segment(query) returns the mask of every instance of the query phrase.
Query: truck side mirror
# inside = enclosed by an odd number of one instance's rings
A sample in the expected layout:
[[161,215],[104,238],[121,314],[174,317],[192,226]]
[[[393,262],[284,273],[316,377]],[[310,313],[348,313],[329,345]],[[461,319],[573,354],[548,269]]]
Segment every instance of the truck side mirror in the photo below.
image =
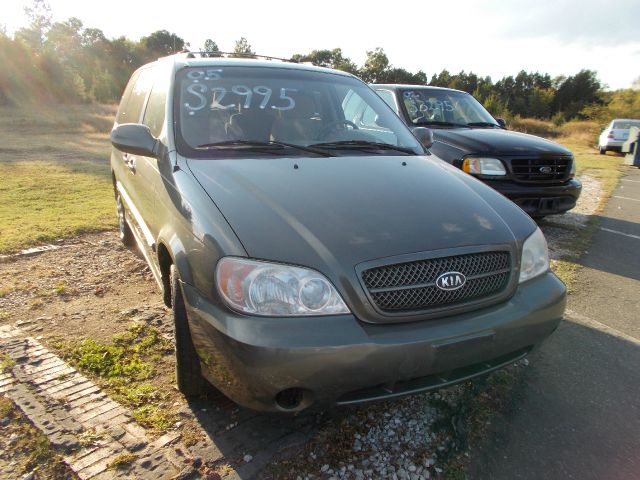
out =
[[496,118],[497,123],[498,123],[501,128],[506,128],[506,121],[502,118]]
[[420,142],[427,149],[431,148],[434,142],[433,132],[429,128],[421,127],[413,127],[412,131],[414,135]]

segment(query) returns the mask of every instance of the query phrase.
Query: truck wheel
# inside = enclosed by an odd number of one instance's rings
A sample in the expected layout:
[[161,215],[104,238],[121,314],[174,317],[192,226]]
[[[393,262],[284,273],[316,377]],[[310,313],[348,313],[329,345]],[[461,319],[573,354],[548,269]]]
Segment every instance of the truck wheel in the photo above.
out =
[[121,241],[126,248],[131,248],[135,247],[136,243],[133,233],[126,219],[125,212],[124,204],[120,193],[116,190],[115,196],[116,196],[117,211],[119,230],[119,236]]
[[184,300],[180,286],[178,273],[175,265],[171,265],[170,270],[170,278],[172,306],[174,317],[175,346],[176,364],[176,377],[178,389],[187,397],[201,396],[207,392],[207,382],[202,376],[201,371],[200,362],[191,337]]
[[601,155],[605,155],[606,153],[606,148],[602,147],[599,147],[599,152]]

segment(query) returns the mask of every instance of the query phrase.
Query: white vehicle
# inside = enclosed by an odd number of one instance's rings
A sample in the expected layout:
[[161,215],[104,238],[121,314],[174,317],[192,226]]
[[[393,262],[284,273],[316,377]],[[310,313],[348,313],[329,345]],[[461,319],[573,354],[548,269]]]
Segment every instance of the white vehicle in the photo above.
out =
[[598,146],[600,154],[605,154],[607,150],[611,150],[620,152],[623,144],[628,139],[630,126],[640,127],[640,120],[634,119],[613,119],[610,123],[603,131],[600,136]]

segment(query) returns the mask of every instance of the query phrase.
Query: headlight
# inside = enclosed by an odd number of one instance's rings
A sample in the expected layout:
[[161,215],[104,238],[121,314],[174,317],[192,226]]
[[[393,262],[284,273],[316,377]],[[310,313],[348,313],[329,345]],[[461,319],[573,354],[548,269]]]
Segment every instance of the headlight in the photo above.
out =
[[521,259],[521,267],[519,281],[521,283],[536,277],[544,273],[549,270],[549,259],[547,243],[545,238],[541,230],[538,227],[535,232],[525,240],[523,247]]
[[570,173],[570,177],[574,177],[576,172],[576,162],[575,158],[572,158],[571,161]]
[[233,257],[225,257],[218,262],[216,274],[216,285],[222,297],[230,307],[243,313],[267,316],[292,316],[349,314],[349,310],[340,296],[328,279],[318,272],[305,268]]
[[475,157],[466,157],[463,163],[463,170],[468,173],[473,174],[478,174],[492,176],[502,176],[506,175],[506,171],[501,161],[495,158]]

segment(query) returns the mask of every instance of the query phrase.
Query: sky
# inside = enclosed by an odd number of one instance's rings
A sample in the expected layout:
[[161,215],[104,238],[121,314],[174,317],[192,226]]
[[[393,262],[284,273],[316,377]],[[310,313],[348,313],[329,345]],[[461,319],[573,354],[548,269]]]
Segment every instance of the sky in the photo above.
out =
[[[516,75],[520,70],[569,76],[583,69],[597,70],[599,79],[610,89],[627,88],[640,76],[640,0],[505,0],[407,1],[382,7],[374,3],[339,0],[324,0],[318,3],[286,0],[219,2],[192,0],[165,5],[161,2],[126,0],[93,1],[49,0],[54,21],[61,21],[73,16],[79,18],[86,27],[100,28],[108,38],[123,36],[136,40],[156,30],[167,29],[190,43],[192,50],[199,49],[207,38],[214,40],[223,51],[231,51],[239,37],[246,37],[256,53],[287,58],[296,53],[307,53],[315,49],[342,48],[343,53],[359,65],[363,64],[367,52],[379,47],[383,48],[393,66],[416,72],[421,69],[429,76],[446,69],[453,73],[463,71],[491,77],[495,81],[507,75]],[[0,22],[11,33],[27,23],[23,9],[31,0],[4,0]]]

